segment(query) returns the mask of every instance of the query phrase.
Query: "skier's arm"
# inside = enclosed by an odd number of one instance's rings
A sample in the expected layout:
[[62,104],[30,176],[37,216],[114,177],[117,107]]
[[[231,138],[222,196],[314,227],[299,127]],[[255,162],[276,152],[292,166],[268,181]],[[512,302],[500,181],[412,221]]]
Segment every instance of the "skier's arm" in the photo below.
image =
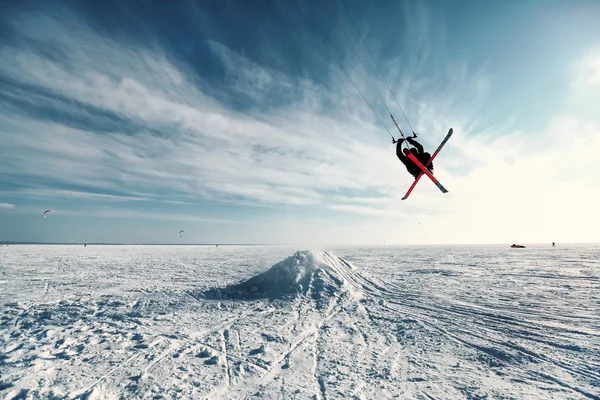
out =
[[396,143],[396,152],[397,156],[400,160],[404,160],[408,158],[403,154],[403,153],[401,145],[405,139],[401,138]]
[[421,154],[425,153],[424,152],[424,149],[422,145],[418,142],[414,140],[410,137],[406,139],[408,140],[407,141],[417,148],[418,152]]

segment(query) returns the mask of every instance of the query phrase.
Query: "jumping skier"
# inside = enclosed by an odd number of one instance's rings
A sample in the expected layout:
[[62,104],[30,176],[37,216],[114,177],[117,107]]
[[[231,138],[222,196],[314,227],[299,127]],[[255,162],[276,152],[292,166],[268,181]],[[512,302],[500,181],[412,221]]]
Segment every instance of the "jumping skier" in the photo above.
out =
[[[405,139],[409,143],[415,147],[410,148],[410,152],[425,166],[431,157],[430,153],[424,151],[424,149],[422,145],[413,138],[417,136],[413,136],[406,139],[402,138],[396,141],[394,139],[393,143],[396,143],[396,154],[400,161],[405,165],[408,172],[415,178],[422,172],[420,168],[411,161],[403,152],[402,148],[402,144]],[[430,173],[433,173],[433,163],[431,162],[427,167]]]

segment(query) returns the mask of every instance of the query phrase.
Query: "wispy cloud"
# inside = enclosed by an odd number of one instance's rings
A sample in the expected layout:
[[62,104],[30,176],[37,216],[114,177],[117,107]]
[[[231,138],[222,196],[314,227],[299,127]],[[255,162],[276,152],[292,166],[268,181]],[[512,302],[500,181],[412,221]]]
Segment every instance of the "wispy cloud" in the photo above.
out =
[[[135,191],[145,196],[120,196],[82,191],[54,191],[55,195],[112,200],[137,200],[163,191],[172,201],[178,196],[195,196],[215,201],[229,201],[241,198],[265,204],[327,205],[327,192],[340,189],[360,189],[389,194],[403,168],[393,156],[393,147],[375,144],[380,130],[366,121],[356,124],[351,115],[333,118],[312,108],[313,101],[290,107],[275,107],[272,112],[255,115],[240,114],[206,95],[192,83],[189,72],[171,63],[158,49],[142,48],[97,36],[73,14],[65,26],[61,20],[39,15],[26,15],[15,19],[14,28],[22,37],[50,43],[62,49],[63,59],[58,60],[25,41],[1,47],[0,54],[7,62],[0,67],[0,73],[22,91],[18,95],[39,106],[39,93],[49,93],[54,111],[71,112],[73,103],[85,106],[91,119],[86,129],[66,125],[50,116],[44,121],[17,114],[4,102],[0,123],[6,127],[0,134],[0,140],[13,150],[0,163],[5,170],[13,171],[9,178],[16,182],[27,176],[67,185],[87,186],[97,191]],[[257,64],[211,40],[210,46],[232,77],[229,82],[232,88],[256,99],[282,94],[294,88],[300,98],[326,103],[326,91],[304,79],[295,79]],[[104,132],[97,129],[95,116],[100,113],[133,122],[139,127],[135,132]],[[75,29],[81,34],[69,35],[67,29]],[[71,100],[66,103],[51,98]]]
[[195,222],[225,224],[246,224],[246,221],[242,221],[233,219],[219,218],[215,218],[209,215],[199,215],[194,213],[182,214],[178,213],[150,212],[110,207],[88,207],[81,210],[68,209],[55,211],[57,215],[74,216],[80,216],[88,218],[102,218],[125,219],[158,220],[171,222],[176,221],[190,223]]
[[46,199],[51,198],[67,198],[89,200],[95,200],[115,202],[138,201],[148,201],[152,198],[129,196],[124,196],[87,192],[67,190],[45,189],[35,189],[28,188],[9,191],[3,191],[4,194],[9,194],[23,196],[30,198]]
[[600,45],[596,48],[593,48],[588,51],[582,60],[576,62],[573,66],[573,72],[576,78],[576,84],[581,85],[600,85]]

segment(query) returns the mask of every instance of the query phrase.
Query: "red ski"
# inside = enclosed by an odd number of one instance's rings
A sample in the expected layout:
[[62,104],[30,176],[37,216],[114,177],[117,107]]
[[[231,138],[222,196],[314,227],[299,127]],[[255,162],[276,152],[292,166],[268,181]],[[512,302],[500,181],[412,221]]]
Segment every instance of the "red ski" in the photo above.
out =
[[[430,165],[433,160],[452,135],[454,129],[450,128],[449,132],[433,154],[429,160],[424,167],[426,172],[430,172],[425,168]],[[407,199],[416,185],[420,179],[424,174],[422,171],[415,179],[413,183],[410,187],[405,195],[402,199],[403,200]],[[436,183],[444,193],[447,192],[435,178],[433,178],[434,183]],[[424,166],[419,162],[417,162],[417,166]],[[433,176],[429,173],[431,179]],[[409,152],[411,156],[413,154]]]

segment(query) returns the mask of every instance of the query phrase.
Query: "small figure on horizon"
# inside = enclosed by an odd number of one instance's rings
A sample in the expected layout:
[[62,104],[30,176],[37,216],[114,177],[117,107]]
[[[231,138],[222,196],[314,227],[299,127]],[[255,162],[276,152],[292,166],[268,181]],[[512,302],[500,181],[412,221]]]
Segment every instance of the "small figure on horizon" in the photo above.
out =
[[88,244],[84,244],[84,247],[88,246],[86,245]]
[[402,138],[396,141],[394,139],[392,143],[396,143],[396,155],[405,166],[408,172],[415,178],[422,172],[420,168],[416,165],[404,154],[401,146],[405,139],[406,140],[415,147],[411,148],[410,147],[410,151],[423,165],[428,167],[429,172],[433,174],[434,167],[432,162],[427,166],[427,162],[429,161],[431,157],[430,153],[424,151],[423,147],[418,141],[414,140],[415,136],[406,138],[407,139]]
[[552,247],[556,247],[555,244],[555,242],[552,242]]

